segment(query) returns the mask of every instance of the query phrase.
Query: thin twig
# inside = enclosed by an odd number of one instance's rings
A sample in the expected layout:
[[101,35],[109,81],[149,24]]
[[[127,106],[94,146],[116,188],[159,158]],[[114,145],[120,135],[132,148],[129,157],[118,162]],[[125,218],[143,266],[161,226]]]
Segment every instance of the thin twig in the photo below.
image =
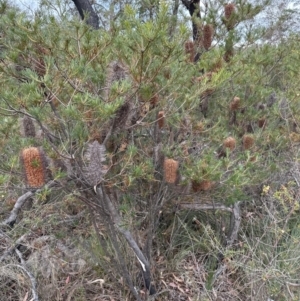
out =
[[27,238],[28,234],[26,234],[22,235],[19,239],[18,238],[12,246],[8,248],[0,258],[0,263],[9,255],[14,251],[19,244],[20,244]]
[[39,298],[37,292],[37,287],[36,280],[33,275],[28,269],[20,251],[17,249],[15,249],[16,252],[20,260],[21,264],[22,265],[14,265],[22,269],[27,275],[30,280],[31,284],[31,289],[33,297],[32,300],[35,301],[39,301]]
[[240,202],[236,202],[233,206],[232,210],[233,224],[233,228],[232,226],[231,232],[227,240],[227,247],[229,247],[236,241],[238,237],[238,233],[240,226],[241,221],[240,210]]
[[9,216],[4,222],[0,223],[0,225],[9,225],[13,224],[16,220],[20,210],[27,200],[28,199],[35,194],[41,191],[45,188],[49,188],[53,187],[56,183],[55,181],[52,181],[48,183],[50,184],[45,185],[43,188],[35,190],[36,191],[29,191],[19,197],[14,206]]
[[180,209],[184,209],[201,210],[219,210],[233,212],[233,208],[220,204],[211,204],[193,203],[180,203],[179,208]]
[[22,207],[29,198],[34,195],[34,192],[30,191],[27,192],[19,197],[14,206],[9,216],[5,221],[0,224],[5,225],[10,225],[15,222],[15,221],[17,218],[19,212]]
[[99,185],[96,190],[98,195],[102,197],[104,203],[114,224],[114,226],[119,233],[123,235],[129,245],[134,252],[138,260],[141,265],[144,278],[145,284],[151,295],[157,293],[153,285],[151,285],[151,279],[150,266],[149,262],[139,247],[136,241],[133,237],[131,233],[128,229],[124,228],[124,224],[114,205],[107,194],[105,192],[103,185]]

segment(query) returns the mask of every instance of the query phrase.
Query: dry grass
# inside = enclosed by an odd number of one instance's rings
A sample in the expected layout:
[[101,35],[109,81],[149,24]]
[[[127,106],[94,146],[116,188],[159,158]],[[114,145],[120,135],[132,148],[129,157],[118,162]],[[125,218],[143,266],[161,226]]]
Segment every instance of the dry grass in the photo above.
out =
[[[118,238],[128,271],[143,300],[177,301],[181,300],[250,301],[271,299],[276,300],[300,300],[300,268],[298,262],[300,254],[300,221],[298,217],[298,189],[294,182],[290,182],[274,191],[268,186],[264,187],[260,198],[244,204],[242,208],[242,221],[239,238],[234,245],[227,247],[224,243],[224,237],[227,233],[230,222],[229,214],[208,212],[180,212],[174,215],[167,216],[162,220],[154,241],[152,264],[152,275],[159,294],[154,299],[148,296],[144,287],[139,267],[132,252],[120,238]],[[66,197],[57,196],[55,200],[50,201],[34,200],[32,207],[23,212],[23,219],[6,235],[1,238],[1,256],[22,234],[24,238],[18,247],[26,263],[26,267],[34,276],[37,282],[37,293],[42,301],[63,301],[100,300],[129,301],[134,300],[115,262],[106,254],[114,254],[114,248],[100,220],[96,220],[99,236],[95,232],[88,210],[80,201]],[[0,300],[30,300],[32,296],[30,280],[14,252],[0,264]],[[106,243],[105,249],[99,242],[99,237]]]

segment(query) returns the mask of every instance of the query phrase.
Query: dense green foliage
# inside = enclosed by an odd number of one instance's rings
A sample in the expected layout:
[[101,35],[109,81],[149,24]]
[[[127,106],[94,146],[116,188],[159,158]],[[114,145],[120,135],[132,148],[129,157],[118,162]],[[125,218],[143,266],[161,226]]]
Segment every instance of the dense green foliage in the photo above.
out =
[[[168,250],[165,238],[177,246],[169,253],[180,257],[180,249],[187,251],[189,242],[181,237],[187,231],[198,252],[209,254],[208,270],[213,271],[216,260],[216,252],[221,251],[229,258],[233,249],[226,249],[227,238],[231,236],[230,227],[222,235],[221,224],[209,215],[205,218],[213,225],[195,232],[192,224],[180,225],[183,216],[194,215],[189,222],[199,219],[196,209],[203,204],[222,207],[240,203],[251,208],[252,202],[268,195],[279,202],[278,208],[286,208],[289,219],[299,210],[293,202],[286,203],[280,187],[288,183],[279,176],[291,170],[298,157],[297,149],[300,140],[299,73],[300,57],[298,35],[292,35],[276,45],[265,43],[250,44],[244,41],[258,39],[262,31],[258,29],[243,36],[240,28],[227,30],[226,23],[212,15],[202,22],[215,22],[217,42],[207,50],[202,50],[200,61],[192,63],[184,47],[190,36],[190,28],[180,19],[171,38],[169,34],[173,18],[167,3],[161,2],[149,18],[147,7],[125,6],[120,17],[108,28],[93,29],[66,14],[65,18],[39,14],[33,19],[2,4],[0,26],[0,134],[1,160],[0,191],[3,199],[22,194],[28,189],[35,191],[29,184],[23,150],[32,147],[42,148],[51,171],[50,179],[56,181],[54,188],[46,186],[39,189],[37,197],[45,203],[54,203],[65,198],[82,200],[93,209],[105,220],[105,210],[100,210],[93,191],[97,192],[98,183],[113,201],[122,218],[121,225],[138,237],[149,260],[163,250]],[[90,163],[85,154],[94,140],[105,146],[105,163],[100,162],[98,166],[104,176],[96,185],[88,183]],[[107,221],[106,228],[109,237],[106,247],[102,246],[121,265],[120,252],[125,255],[127,269],[136,270],[129,264],[136,259],[123,245],[125,240],[119,236],[121,251],[116,248],[111,224]],[[272,243],[281,244],[280,229],[293,232],[298,240],[298,220],[293,220],[271,231],[270,254],[273,250]],[[256,226],[246,224],[241,236],[246,246],[239,251],[247,253],[253,246],[248,232],[256,231]],[[280,246],[282,261],[297,249],[287,237]],[[170,181],[165,159],[173,159],[178,165],[175,182]],[[24,135],[24,116],[33,121],[36,135]],[[262,7],[257,6],[240,16],[240,23],[253,17]],[[229,60],[222,59],[229,49],[235,53]],[[172,225],[179,231],[174,237],[170,233]],[[211,289],[213,284],[208,275],[207,290]],[[278,289],[271,284],[272,292],[278,295]],[[252,268],[261,261],[253,259]],[[180,212],[173,218],[174,207]],[[267,217],[264,224],[271,228]],[[270,188],[278,194],[268,194]],[[161,214],[167,219],[161,223]],[[259,237],[266,235],[257,230]],[[286,217],[278,215],[278,221]],[[291,269],[288,264],[282,270]],[[262,278],[267,276],[261,271]],[[297,268],[291,278],[297,274]]]

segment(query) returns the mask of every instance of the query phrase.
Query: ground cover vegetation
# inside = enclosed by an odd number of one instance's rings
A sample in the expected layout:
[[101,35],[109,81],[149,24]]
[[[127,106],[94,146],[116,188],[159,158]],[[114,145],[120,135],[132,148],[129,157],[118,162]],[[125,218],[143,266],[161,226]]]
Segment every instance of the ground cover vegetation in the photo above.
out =
[[276,23],[258,24],[253,20],[276,7],[273,1],[173,1],[91,2],[85,0],[60,3],[42,2],[33,16],[1,1],[0,38],[0,171],[1,222],[0,233],[0,295],[3,300],[264,300],[300,300],[299,268],[300,244],[299,194],[300,184],[299,147],[300,140],[299,35],[288,26],[295,11],[276,1],[281,9]]

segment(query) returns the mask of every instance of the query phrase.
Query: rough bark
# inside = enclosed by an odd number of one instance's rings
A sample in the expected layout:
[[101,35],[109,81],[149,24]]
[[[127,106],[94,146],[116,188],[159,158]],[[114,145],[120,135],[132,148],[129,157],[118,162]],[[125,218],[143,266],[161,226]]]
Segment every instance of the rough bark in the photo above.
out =
[[195,43],[198,39],[199,35],[199,26],[197,25],[196,18],[201,19],[199,3],[201,1],[197,0],[191,0],[193,1],[187,0],[182,0],[183,5],[186,7],[189,12],[191,17],[192,17],[193,38],[193,39]]
[[[184,5],[189,12],[190,15],[192,20],[192,25],[193,39],[194,43],[198,43],[200,38],[201,38],[201,34],[199,24],[200,18],[201,20],[200,7],[200,0],[182,0],[183,5]],[[197,52],[194,58],[194,62],[197,62],[200,58],[201,54],[198,52]]]
[[94,9],[90,3],[89,0],[72,0],[74,3],[80,15],[81,19],[86,21],[86,23],[95,29],[99,29],[99,18],[96,13]]

